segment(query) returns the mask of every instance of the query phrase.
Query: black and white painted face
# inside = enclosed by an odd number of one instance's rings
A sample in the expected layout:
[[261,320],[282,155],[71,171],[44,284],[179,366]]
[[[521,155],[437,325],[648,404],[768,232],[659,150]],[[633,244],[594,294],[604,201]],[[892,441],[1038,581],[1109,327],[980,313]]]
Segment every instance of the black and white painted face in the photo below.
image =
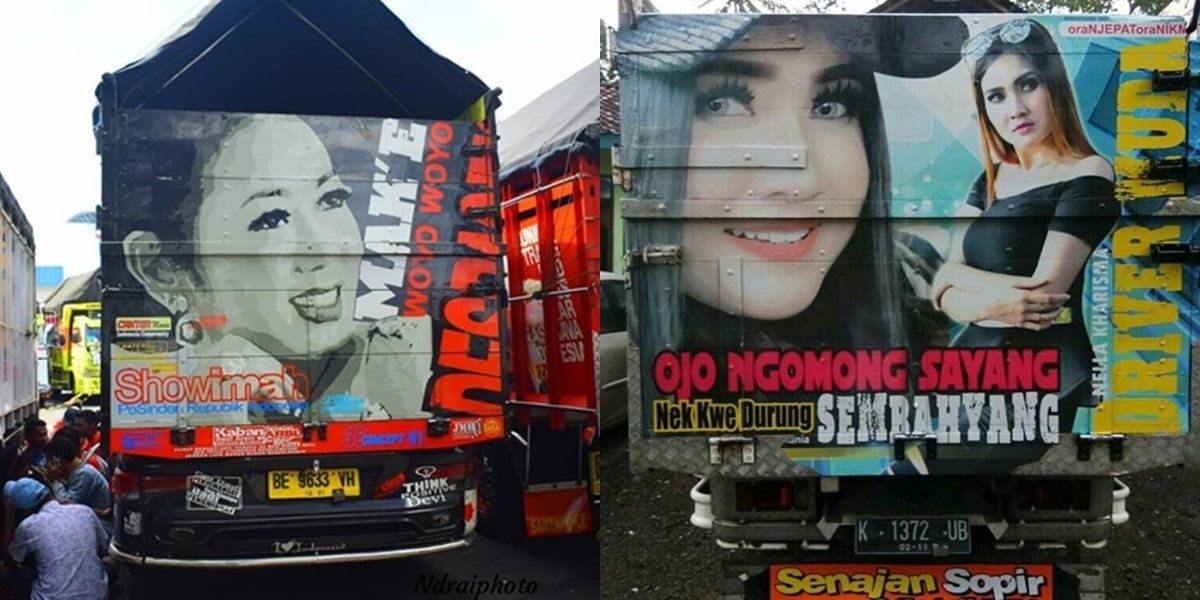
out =
[[[320,139],[305,122],[296,117],[257,117],[239,125],[204,169],[204,196],[196,218],[197,268],[208,288],[202,305],[224,319],[226,331],[240,335],[274,351],[298,355],[316,355],[341,345],[354,333],[353,314],[362,250],[360,230],[347,202],[351,190],[341,182]],[[328,241],[342,242],[333,253]]]

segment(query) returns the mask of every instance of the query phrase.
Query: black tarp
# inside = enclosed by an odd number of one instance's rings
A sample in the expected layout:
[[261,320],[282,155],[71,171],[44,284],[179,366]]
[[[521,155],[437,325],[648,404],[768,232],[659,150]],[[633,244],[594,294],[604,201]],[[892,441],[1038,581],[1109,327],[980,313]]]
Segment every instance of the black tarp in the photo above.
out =
[[[106,76],[96,91],[102,105],[108,108],[368,116],[419,119],[456,119],[489,89],[477,77],[427,47],[380,0],[213,0],[192,19],[146,56]],[[453,21],[453,11],[447,10],[446,19]]]
[[556,85],[497,125],[500,140],[498,145],[502,179],[524,168],[535,168],[543,161],[561,152],[595,152],[598,147],[600,107],[600,67],[598,59]]
[[89,272],[69,277],[62,282],[45,300],[42,304],[43,308],[57,313],[64,304],[72,302],[101,302],[101,289],[98,269]]

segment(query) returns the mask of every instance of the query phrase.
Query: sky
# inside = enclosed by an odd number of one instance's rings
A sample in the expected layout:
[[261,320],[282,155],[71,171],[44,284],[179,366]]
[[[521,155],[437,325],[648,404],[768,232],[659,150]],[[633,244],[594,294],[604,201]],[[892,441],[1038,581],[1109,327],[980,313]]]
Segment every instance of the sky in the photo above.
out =
[[[103,73],[116,70],[144,55],[206,5],[209,0],[1,0],[0,9],[0,170],[33,226],[39,266],[62,266],[68,277],[99,266],[99,244],[92,225],[66,224],[67,218],[100,204],[101,172],[91,128],[94,91]],[[502,119],[598,58],[598,15],[609,0],[382,0],[425,44],[480,77],[488,86],[503,88],[498,118]]]

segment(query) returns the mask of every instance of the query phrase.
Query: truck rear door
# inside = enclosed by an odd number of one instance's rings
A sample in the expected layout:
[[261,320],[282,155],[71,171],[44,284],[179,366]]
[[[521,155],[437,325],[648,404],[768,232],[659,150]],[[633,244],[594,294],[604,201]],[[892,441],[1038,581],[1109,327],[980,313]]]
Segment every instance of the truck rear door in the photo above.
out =
[[[1189,90],[1180,83],[1189,68],[1183,21],[1171,18],[1012,16],[645,15],[617,36],[622,65],[622,164],[632,172],[632,191],[623,203],[630,277],[631,443],[634,460],[659,468],[724,475],[931,473],[1105,474],[1182,463],[1191,417],[1192,345],[1197,297],[1191,251],[1161,244],[1191,244],[1196,230],[1186,183]],[[995,176],[1021,165],[1015,146],[1032,130],[1060,169],[1030,169],[1024,179]],[[1014,321],[997,307],[1017,297],[1047,304]]]

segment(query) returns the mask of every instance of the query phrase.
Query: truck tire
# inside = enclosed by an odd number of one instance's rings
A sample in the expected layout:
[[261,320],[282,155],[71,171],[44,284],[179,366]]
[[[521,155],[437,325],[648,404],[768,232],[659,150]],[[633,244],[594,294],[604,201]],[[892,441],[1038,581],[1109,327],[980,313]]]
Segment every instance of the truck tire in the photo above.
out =
[[506,442],[499,442],[488,446],[481,454],[478,498],[480,505],[480,514],[478,528],[481,534],[498,540],[513,541],[523,539],[525,535],[524,522],[523,487]]

